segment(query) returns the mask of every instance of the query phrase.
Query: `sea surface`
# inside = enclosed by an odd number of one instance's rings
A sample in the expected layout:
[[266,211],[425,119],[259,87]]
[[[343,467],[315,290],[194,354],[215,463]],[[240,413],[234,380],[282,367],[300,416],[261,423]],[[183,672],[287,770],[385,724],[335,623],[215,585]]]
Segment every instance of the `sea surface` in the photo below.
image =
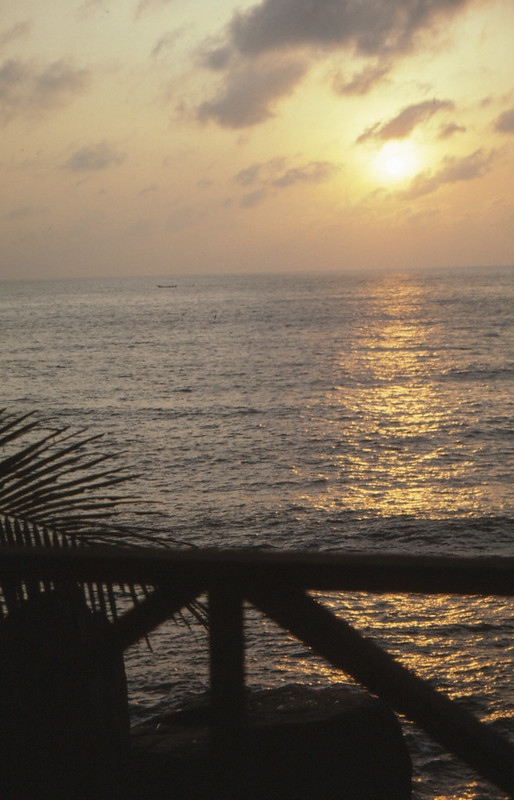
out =
[[[514,554],[514,269],[492,268],[401,274],[325,274],[180,277],[0,282],[1,404],[16,413],[36,409],[55,423],[105,433],[105,447],[140,475],[129,490],[145,500],[136,518],[181,544],[347,552],[388,552],[482,556]],[[512,599],[355,594],[325,598],[335,612],[514,741],[513,650],[513,603]],[[208,682],[206,634],[192,618],[162,626],[146,644],[132,648],[126,657],[133,722],[148,718],[206,689]],[[350,682],[272,624],[247,608],[248,684],[260,688],[300,682],[314,686]],[[405,731],[414,761],[415,800],[499,800],[503,794],[475,776],[407,722]]]

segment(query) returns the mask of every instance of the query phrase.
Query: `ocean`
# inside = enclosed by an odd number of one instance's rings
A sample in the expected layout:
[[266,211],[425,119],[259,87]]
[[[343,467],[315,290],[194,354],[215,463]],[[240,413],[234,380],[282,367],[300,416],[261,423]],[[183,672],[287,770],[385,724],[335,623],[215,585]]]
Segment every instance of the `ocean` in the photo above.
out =
[[[0,286],[2,405],[16,413],[35,409],[58,424],[105,434],[104,447],[139,474],[129,492],[144,500],[132,517],[180,544],[284,549],[462,555],[514,555],[513,413],[514,409],[514,269],[492,267],[397,274],[334,273],[156,277],[2,282]],[[512,599],[355,594],[327,596],[330,607],[397,657],[514,741],[514,698],[512,690],[513,603]],[[163,626],[144,644],[131,648],[126,658],[133,721],[141,721],[205,690],[208,683],[206,634],[193,618]],[[314,686],[350,682],[272,624],[247,608],[248,684],[260,688],[300,682]],[[407,722],[404,727],[414,762],[414,797],[418,800],[498,800],[505,796],[475,776]]]

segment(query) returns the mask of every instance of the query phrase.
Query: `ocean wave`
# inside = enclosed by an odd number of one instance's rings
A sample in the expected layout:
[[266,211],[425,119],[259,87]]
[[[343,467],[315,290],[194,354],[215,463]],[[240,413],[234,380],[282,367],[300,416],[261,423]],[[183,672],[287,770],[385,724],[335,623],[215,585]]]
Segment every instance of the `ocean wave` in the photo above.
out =
[[486,364],[480,365],[471,365],[465,369],[455,367],[449,368],[440,373],[438,377],[443,381],[449,380],[458,381],[482,381],[488,383],[492,381],[503,380],[510,380],[514,378],[514,369],[509,366],[493,367]]

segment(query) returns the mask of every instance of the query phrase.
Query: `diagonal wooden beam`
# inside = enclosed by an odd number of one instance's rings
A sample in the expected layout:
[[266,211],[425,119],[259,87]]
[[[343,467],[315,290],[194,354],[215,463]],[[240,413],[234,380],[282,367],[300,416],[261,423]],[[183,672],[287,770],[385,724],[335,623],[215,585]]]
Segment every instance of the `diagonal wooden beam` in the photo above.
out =
[[344,671],[369,690],[389,702],[393,708],[417,724],[448,750],[461,758],[488,780],[514,797],[514,747],[490,728],[479,721],[466,710],[436,690],[425,680],[412,673],[374,643],[362,635],[343,620],[334,616],[328,609],[299,589],[268,584],[246,587],[245,594],[250,602],[325,658],[336,667]]
[[123,651],[141,639],[145,637],[161,624],[172,617],[196,599],[204,591],[205,587],[203,583],[199,581],[188,580],[183,582],[175,580],[172,586],[164,585],[158,587],[148,596],[107,626],[105,632],[87,643],[84,649],[84,655],[89,652],[93,657],[98,649],[111,648],[118,651]]

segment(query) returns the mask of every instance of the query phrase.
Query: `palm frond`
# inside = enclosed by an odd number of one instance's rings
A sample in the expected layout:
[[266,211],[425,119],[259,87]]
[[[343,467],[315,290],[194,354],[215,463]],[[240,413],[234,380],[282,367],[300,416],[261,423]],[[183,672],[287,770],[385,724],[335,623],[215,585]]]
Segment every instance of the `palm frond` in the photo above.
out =
[[[0,544],[4,547],[48,547],[57,548],[102,545],[138,547],[142,544],[169,547],[171,542],[157,535],[151,530],[120,523],[118,512],[129,504],[140,503],[138,498],[116,493],[119,486],[136,477],[122,466],[108,464],[115,457],[97,450],[102,435],[89,435],[85,429],[74,431],[67,427],[52,427],[33,412],[16,416],[2,408],[0,415]],[[91,610],[111,619],[117,618],[119,607],[126,607],[128,602],[137,603],[149,593],[149,587],[132,585],[118,587],[97,582],[79,587]],[[28,598],[55,588],[52,582],[4,581],[0,582],[0,617],[4,615]],[[196,602],[188,610],[205,624],[206,616],[202,605]]]
[[[51,429],[38,419],[27,420],[32,415],[14,416],[0,411],[0,447],[6,454],[0,461],[0,512],[62,527],[70,513],[80,511],[83,527],[90,523],[89,510],[98,509],[101,502],[104,511],[114,512],[121,498],[114,495],[99,495],[98,490],[124,483],[134,476],[119,466],[99,471],[96,467],[113,457],[102,453],[91,454],[91,445],[100,439],[100,435],[84,436],[84,431],[72,432],[68,427]],[[89,500],[94,494],[94,506]]]

